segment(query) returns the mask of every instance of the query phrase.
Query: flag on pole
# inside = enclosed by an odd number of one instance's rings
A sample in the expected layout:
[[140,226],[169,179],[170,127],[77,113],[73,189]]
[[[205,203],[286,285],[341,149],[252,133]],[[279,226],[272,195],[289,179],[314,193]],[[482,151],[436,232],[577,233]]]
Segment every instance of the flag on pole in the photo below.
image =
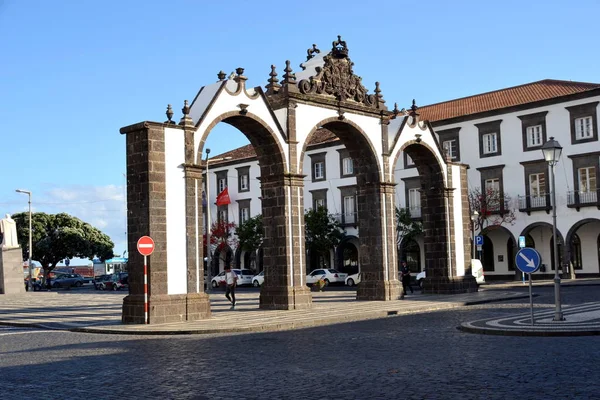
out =
[[217,197],[216,201],[216,205],[219,206],[227,205],[231,203],[230,198],[228,192],[228,188],[226,187]]

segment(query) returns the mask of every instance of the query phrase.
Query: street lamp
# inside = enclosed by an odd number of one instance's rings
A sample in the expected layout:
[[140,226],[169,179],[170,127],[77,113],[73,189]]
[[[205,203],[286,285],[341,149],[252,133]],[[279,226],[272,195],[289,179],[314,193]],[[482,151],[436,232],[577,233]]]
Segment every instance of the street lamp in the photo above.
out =
[[17,188],[16,192],[26,194],[28,195],[29,211],[29,234],[28,257],[29,279],[28,286],[28,290],[32,290],[32,232],[32,223],[31,200],[31,191],[22,190]]
[[476,254],[475,235],[475,222],[478,219],[479,215],[478,211],[474,210],[471,216],[472,230],[473,245],[472,246],[472,258],[474,259],[476,258]]
[[561,279],[558,273],[558,267],[560,263],[558,256],[558,242],[556,232],[556,201],[555,178],[555,167],[561,155],[562,149],[558,141],[554,140],[554,136],[549,139],[542,147],[542,151],[545,159],[549,166],[551,178],[551,201],[553,228],[553,251],[555,263],[554,288],[555,294],[555,312],[554,321],[563,321],[564,317],[561,309],[560,286]]
[[[207,283],[206,281],[207,292],[210,293],[212,288],[211,279],[212,281],[212,273],[211,269],[212,257],[210,245],[211,239],[211,219],[210,198],[209,191],[210,193],[209,170],[209,156],[210,152],[210,148],[206,148],[206,158],[205,162],[206,168],[206,177],[205,181],[206,185],[206,213],[207,227],[206,231],[207,243],[207,256],[206,254],[207,262]],[[220,158],[216,158],[210,159],[210,161],[216,162],[221,161],[229,160],[233,157],[224,157]]]

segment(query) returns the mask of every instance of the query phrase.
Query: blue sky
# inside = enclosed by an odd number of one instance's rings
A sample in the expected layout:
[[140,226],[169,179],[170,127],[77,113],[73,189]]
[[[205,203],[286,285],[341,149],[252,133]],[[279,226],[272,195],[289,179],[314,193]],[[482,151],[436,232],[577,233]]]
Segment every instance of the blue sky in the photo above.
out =
[[[245,1],[232,2],[182,1],[0,0],[0,153],[3,169],[0,185],[0,214],[27,210],[27,196],[15,193],[17,187],[33,191],[33,211],[66,212],[88,221],[111,236],[120,255],[125,249],[125,138],[118,133],[121,127],[145,120],[164,121],[166,105],[171,102],[179,120],[184,99],[192,100],[201,86],[216,81],[219,69],[230,73],[237,67],[244,67],[251,86],[266,85],[271,64],[276,64],[281,77],[286,58],[297,71],[313,42],[326,52],[339,33],[347,41],[355,71],[371,92],[377,80],[389,105],[409,106],[412,99],[423,105],[549,78],[600,83],[598,32],[594,21],[600,13],[599,1],[499,1],[384,1],[304,2]],[[218,125],[208,138],[208,145],[215,155],[247,143],[245,137],[234,129]]]

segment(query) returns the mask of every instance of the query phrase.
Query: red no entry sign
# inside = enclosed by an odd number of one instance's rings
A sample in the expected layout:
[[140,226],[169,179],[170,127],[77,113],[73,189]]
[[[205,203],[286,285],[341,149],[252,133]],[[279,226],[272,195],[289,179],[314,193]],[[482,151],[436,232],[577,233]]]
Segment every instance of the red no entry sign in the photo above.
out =
[[154,250],[155,246],[155,244],[152,238],[148,236],[143,236],[138,240],[137,244],[137,248],[140,254],[146,256],[147,256],[151,255]]

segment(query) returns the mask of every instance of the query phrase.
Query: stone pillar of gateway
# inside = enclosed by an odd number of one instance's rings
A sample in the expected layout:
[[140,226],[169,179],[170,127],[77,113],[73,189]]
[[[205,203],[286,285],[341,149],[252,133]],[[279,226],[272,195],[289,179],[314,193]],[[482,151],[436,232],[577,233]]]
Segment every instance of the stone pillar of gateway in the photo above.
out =
[[409,112],[388,109],[378,82],[372,94],[363,86],[361,78],[354,73],[346,42],[338,36],[327,53],[314,46],[309,49],[301,71],[293,72],[290,61],[286,61],[281,81],[273,64],[265,87],[247,88],[243,68],[238,68],[227,80],[225,72],[218,72],[218,82],[202,87],[190,105],[185,101],[179,123],[173,120],[174,112],[169,104],[166,122],[143,122],[122,128],[121,133],[126,135],[129,268],[130,294],[124,299],[122,320],[126,323],[144,323],[143,257],[133,250],[140,236],[150,235],[157,247],[148,260],[149,324],[210,318],[210,300],[204,289],[204,211],[202,205],[205,166],[202,157],[207,136],[215,125],[222,122],[232,125],[244,133],[254,148],[260,168],[262,214],[265,229],[263,241],[265,281],[261,288],[259,308],[292,310],[311,307],[312,299],[306,283],[306,255],[304,225],[304,186],[303,163],[307,144],[318,129],[326,129],[335,134],[345,146],[353,160],[356,177],[360,267],[364,277],[357,290],[357,300],[397,300],[401,294],[398,272],[394,190],[394,167],[402,151],[407,151],[416,163],[423,182],[432,187],[423,188],[425,210],[424,221],[427,280],[427,292],[450,293],[473,290],[464,254],[471,254],[467,228],[469,217],[466,190],[466,167],[446,163],[430,125],[418,121],[416,106]]

